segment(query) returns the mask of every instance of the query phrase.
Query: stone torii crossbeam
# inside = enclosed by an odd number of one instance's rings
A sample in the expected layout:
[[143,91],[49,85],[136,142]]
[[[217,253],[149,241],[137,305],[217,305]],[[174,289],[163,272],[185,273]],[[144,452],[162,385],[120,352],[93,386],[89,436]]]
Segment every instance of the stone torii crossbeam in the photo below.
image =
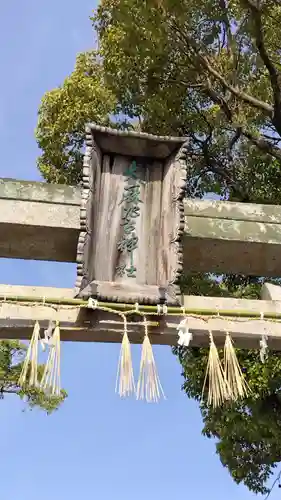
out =
[[[161,138],[144,134],[122,133],[92,125],[87,130],[87,150],[84,171],[83,186],[75,187],[6,179],[0,180],[0,257],[69,262],[77,262],[77,247],[85,228],[81,222],[81,213],[85,214],[85,200],[89,193],[99,193],[96,183],[100,186],[102,181],[96,178],[97,162],[93,169],[92,161],[100,162],[98,167],[107,187],[113,182],[112,191],[105,195],[105,187],[100,191],[105,196],[100,205],[107,203],[107,210],[118,207],[125,188],[123,167],[128,169],[132,157],[144,176],[139,179],[143,205],[138,213],[149,208],[150,196],[154,199],[165,178],[168,213],[173,205],[173,194],[169,194],[169,181],[173,185],[177,162],[184,160],[178,156],[185,141],[178,138]],[[181,237],[183,268],[185,272],[195,271],[220,273],[224,272],[271,276],[281,276],[281,207],[203,200],[183,200],[180,218],[184,224]],[[151,342],[156,344],[175,345],[177,341],[176,327],[180,320],[180,306],[193,313],[189,319],[193,337],[192,345],[208,345],[208,330],[213,330],[217,344],[222,346],[226,328],[240,347],[258,347],[260,338],[266,329],[270,348],[281,350],[281,330],[279,322],[260,321],[260,312],[267,318],[281,319],[281,300],[273,300],[265,287],[266,300],[245,300],[186,296],[170,299],[178,302],[177,313],[149,316]],[[0,338],[29,339],[35,319],[46,325],[50,319],[59,319],[61,326],[61,339],[73,341],[119,342],[123,323],[112,319],[110,314],[88,311],[76,284],[76,289],[61,289],[0,285],[1,316],[0,321]],[[134,317],[127,326],[132,343],[140,343],[142,339],[142,328]],[[103,301],[105,285],[94,279],[96,289],[89,289],[86,296],[100,294]],[[152,304],[157,303],[158,294],[150,288]],[[110,206],[109,197],[118,189],[119,194]],[[135,234],[141,237],[148,233],[138,226]],[[81,267],[81,244],[78,253],[78,278]],[[213,317],[206,322],[202,316],[211,317],[217,310],[223,317]],[[117,284],[114,289],[132,288],[130,280],[128,285]],[[102,238],[103,229],[95,230],[95,234]],[[100,244],[93,238],[91,249]],[[114,298],[114,293],[107,290],[108,296]],[[114,227],[119,227],[121,222],[117,219]],[[131,187],[136,193],[136,186],[131,183]],[[140,292],[137,285],[134,296]],[[92,214],[98,212],[91,206]]]

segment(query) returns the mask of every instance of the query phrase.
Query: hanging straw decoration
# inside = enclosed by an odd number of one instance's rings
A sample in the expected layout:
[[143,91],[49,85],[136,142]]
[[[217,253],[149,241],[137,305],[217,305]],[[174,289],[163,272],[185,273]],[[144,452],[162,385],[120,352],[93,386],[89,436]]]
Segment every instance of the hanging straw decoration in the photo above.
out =
[[188,318],[184,318],[180,323],[177,328],[179,337],[178,340],[178,345],[184,347],[189,347],[191,340],[192,342],[193,337],[192,332],[189,331],[188,324]]
[[145,332],[144,340],[142,346],[142,352],[140,366],[140,370],[138,382],[137,387],[137,399],[140,400],[145,398],[147,402],[158,402],[161,396],[166,400],[160,381],[157,371],[152,348],[148,334],[148,328],[147,321],[145,316],[143,316],[143,321]]
[[[27,352],[19,379],[18,384],[22,387],[27,384],[31,387],[36,387],[38,384],[37,374],[38,366],[38,346],[40,339],[40,326],[38,321],[36,321],[34,327],[33,333],[30,342]],[[28,377],[28,373],[30,367],[29,380]]]
[[56,322],[56,324],[54,332],[48,343],[49,345],[49,354],[40,385],[41,390],[45,392],[49,395],[56,396],[60,396],[61,392],[60,371],[60,331],[59,322]]
[[229,392],[228,387],[226,383],[224,374],[217,349],[214,342],[212,333],[213,332],[209,331],[210,346],[209,351],[209,357],[206,372],[205,378],[203,386],[201,399],[203,399],[205,389],[207,380],[208,378],[208,393],[207,404],[215,408],[223,404],[223,402],[229,399]]
[[127,331],[127,317],[123,314],[119,314],[122,316],[124,323],[124,329],[119,358],[118,369],[117,373],[116,382],[115,392],[119,394],[120,397],[125,397],[135,393],[135,385],[133,369],[131,351],[131,347]]
[[[264,364],[268,357],[268,337],[266,333],[266,331],[263,332],[260,342],[260,359],[263,364]],[[261,311],[260,316],[261,321],[265,320],[264,319],[264,313],[262,312]]]
[[245,398],[249,395],[250,389],[244,378],[236,355],[235,350],[232,339],[229,333],[230,332],[226,332],[226,336],[224,348],[224,372],[226,381],[229,391],[229,399],[235,401],[240,398]]
[[263,334],[261,339],[260,342],[260,359],[263,364],[264,364],[268,357],[268,339],[267,335]]

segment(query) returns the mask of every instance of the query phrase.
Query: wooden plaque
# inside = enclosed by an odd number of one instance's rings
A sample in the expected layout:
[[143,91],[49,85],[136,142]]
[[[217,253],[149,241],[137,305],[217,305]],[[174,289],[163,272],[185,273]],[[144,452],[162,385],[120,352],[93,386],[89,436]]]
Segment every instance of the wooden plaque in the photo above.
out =
[[166,303],[171,305],[179,303],[179,291],[177,281],[182,269],[182,247],[181,240],[184,229],[183,201],[186,179],[187,146],[185,138],[161,137],[135,132],[123,132],[95,125],[89,125],[86,130],[86,150],[83,171],[81,218],[81,231],[78,244],[76,293],[83,298],[93,297],[103,301],[148,304]]

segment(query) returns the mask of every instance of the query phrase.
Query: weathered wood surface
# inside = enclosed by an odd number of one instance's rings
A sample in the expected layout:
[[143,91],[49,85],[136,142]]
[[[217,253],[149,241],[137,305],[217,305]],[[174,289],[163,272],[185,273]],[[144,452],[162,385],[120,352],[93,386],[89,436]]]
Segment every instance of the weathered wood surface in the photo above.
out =
[[[175,284],[182,269],[182,247],[180,242],[184,229],[183,200],[185,186],[187,149],[184,145],[178,152],[161,161],[159,159],[115,154],[108,154],[100,148],[100,143],[104,136],[103,132],[96,140],[96,130],[88,128],[86,140],[86,150],[83,173],[81,220],[82,231],[79,240],[77,256],[78,265],[76,286],[79,296],[87,297],[93,295],[101,299],[121,302],[158,303],[162,300],[170,304],[178,304],[179,287]],[[138,141],[148,147],[150,140],[157,147],[157,137],[140,135]],[[136,141],[136,137],[125,134],[126,141]],[[114,131],[109,130],[104,139],[108,141],[107,135]],[[173,143],[169,140],[168,147]],[[160,140],[162,146],[166,144]]]
[[[185,210],[184,267],[185,271],[201,271],[241,273],[265,276],[281,276],[281,206],[260,205],[225,202],[186,200],[184,204]],[[81,193],[79,188],[60,185],[51,185],[44,183],[0,179],[0,257],[49,260],[75,262],[77,246],[80,229],[80,209]]]
[[120,155],[135,156],[140,157],[160,159],[164,159],[168,157],[183,144],[187,139],[183,137],[161,136],[157,136],[142,132],[130,131],[123,131],[101,126],[93,123],[88,125],[88,129],[91,130],[95,137],[95,141],[100,150]]
[[[43,304],[44,298],[60,298],[72,297],[73,289],[56,289],[45,287],[27,287],[0,285],[0,295],[6,294],[6,300],[0,302],[0,338],[26,340],[30,338],[36,319],[40,322],[41,327],[46,327],[49,320],[59,320],[61,324],[61,337],[63,341],[108,342],[119,343],[122,338],[123,323],[117,315],[90,310],[82,310],[76,306],[52,306]],[[258,349],[261,336],[265,333],[268,337],[268,344],[270,349],[281,350],[281,324],[267,321],[240,319],[224,319],[217,317],[206,321],[200,318],[190,317],[188,323],[193,335],[192,346],[207,346],[209,341],[209,330],[212,330],[216,344],[221,347],[224,342],[226,329],[231,334],[236,347],[254,348]],[[184,296],[183,303],[185,307],[191,309],[225,310],[272,313],[281,312],[281,301],[252,300],[223,298]],[[152,343],[162,345],[176,345],[178,336],[176,328],[182,316],[149,316],[148,318],[151,323],[159,325],[149,327],[149,334]],[[141,343],[143,339],[143,327],[139,322],[139,318],[131,316],[128,325],[129,336],[132,343]],[[9,295],[14,297],[29,296],[38,297],[38,303],[21,303],[9,302]]]

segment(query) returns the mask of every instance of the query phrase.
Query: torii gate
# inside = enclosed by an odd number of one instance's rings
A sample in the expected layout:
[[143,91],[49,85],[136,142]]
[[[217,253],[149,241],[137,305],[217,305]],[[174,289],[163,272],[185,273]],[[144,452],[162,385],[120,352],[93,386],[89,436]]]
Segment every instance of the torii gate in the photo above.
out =
[[[281,207],[217,201],[183,200],[184,177],[188,154],[183,138],[160,137],[142,133],[122,132],[90,124],[87,128],[85,157],[82,186],[77,187],[4,179],[0,180],[0,257],[69,262],[77,262],[77,281],[74,289],[0,285],[1,316],[0,321],[0,339],[30,339],[35,321],[46,327],[51,319],[59,321],[62,341],[120,342],[124,324],[120,318],[113,319],[110,312],[99,310],[93,311],[86,307],[89,297],[94,297],[102,307],[112,306],[118,312],[136,308],[148,316],[149,337],[152,344],[176,345],[178,338],[177,327],[184,315],[188,315],[188,326],[192,336],[190,346],[204,346],[209,344],[208,332],[212,331],[217,345],[223,345],[227,329],[238,347],[258,348],[262,337],[266,332],[269,349],[281,350],[281,292],[278,287],[264,286],[262,300],[181,296],[175,283],[182,266],[186,272],[195,271],[221,273],[227,272],[281,277]],[[127,329],[131,343],[141,343],[143,339],[142,322],[133,314],[128,318]]]

